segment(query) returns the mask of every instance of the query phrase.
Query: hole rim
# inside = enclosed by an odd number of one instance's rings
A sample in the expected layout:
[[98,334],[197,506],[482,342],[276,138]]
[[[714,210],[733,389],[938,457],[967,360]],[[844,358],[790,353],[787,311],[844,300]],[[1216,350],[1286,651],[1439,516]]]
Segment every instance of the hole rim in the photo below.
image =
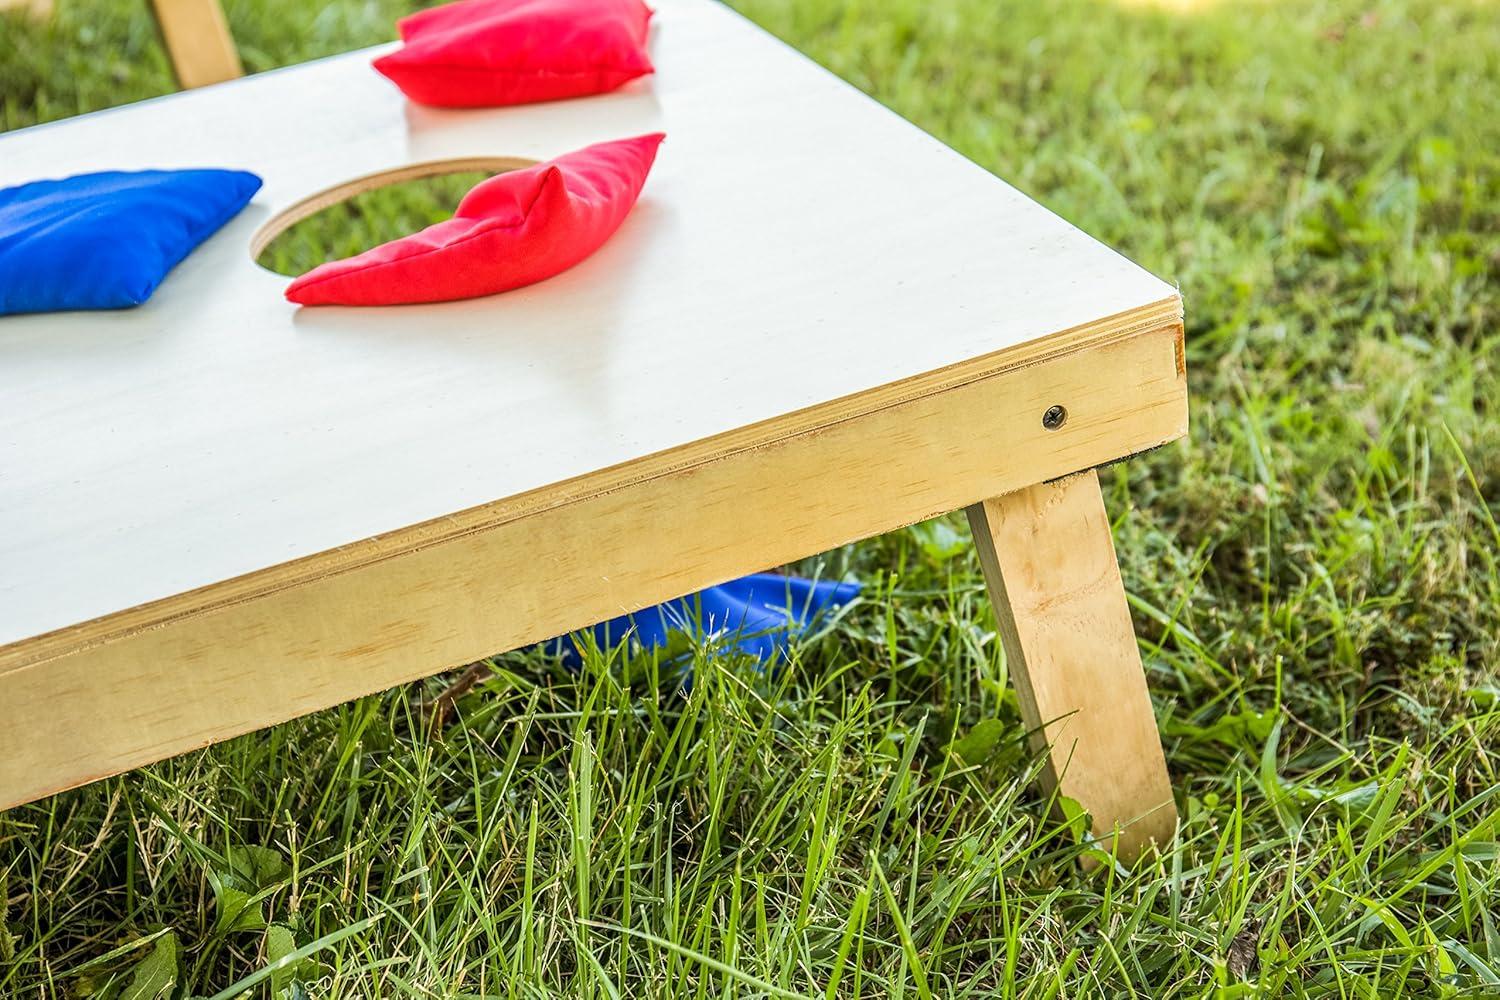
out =
[[260,257],[272,242],[292,227],[326,209],[364,193],[400,183],[448,174],[475,171],[488,172],[495,175],[537,166],[543,161],[525,157],[509,156],[471,156],[421,161],[360,176],[318,191],[302,198],[276,213],[256,230],[250,241],[250,257],[257,267],[285,278],[259,263]]

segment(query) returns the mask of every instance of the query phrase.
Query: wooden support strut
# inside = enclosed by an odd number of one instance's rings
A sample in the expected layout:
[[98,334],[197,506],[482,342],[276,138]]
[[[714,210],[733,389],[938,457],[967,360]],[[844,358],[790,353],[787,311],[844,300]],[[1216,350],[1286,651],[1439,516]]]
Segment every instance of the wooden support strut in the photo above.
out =
[[153,11],[178,82],[183,89],[190,89],[234,79],[243,75],[243,68],[218,0],[152,0]]
[[1038,748],[1047,752],[1047,785],[1077,802],[1092,815],[1094,836],[1124,859],[1134,859],[1154,843],[1164,845],[1171,839],[1177,818],[1173,796],[1096,473],[1092,470],[1057,481],[1036,485],[970,506],[968,516],[999,622],[1002,639],[1024,719]]
[[13,10],[20,10],[27,15],[37,20],[45,20],[51,15],[53,8],[53,0],[0,0],[0,11]]

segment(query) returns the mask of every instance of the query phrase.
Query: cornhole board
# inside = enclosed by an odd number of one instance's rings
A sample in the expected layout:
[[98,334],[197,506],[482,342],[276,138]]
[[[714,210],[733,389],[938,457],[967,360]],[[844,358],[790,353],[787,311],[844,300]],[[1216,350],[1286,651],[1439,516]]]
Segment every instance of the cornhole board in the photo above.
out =
[[[132,311],[0,318],[0,808],[27,801],[945,512],[968,508],[1024,714],[1050,761],[1048,780],[1091,812],[1096,831],[1127,856],[1172,833],[1174,804],[1094,468],[1183,436],[1188,410],[1178,293],[712,0],[661,0],[652,45],[659,72],[609,96],[511,109],[448,112],[413,106],[369,67],[376,48],[0,137],[0,184],[107,168],[230,166],[259,172],[266,184],[250,208],[175,270],[148,304]],[[337,191],[439,169],[538,161],[592,142],[661,129],[668,135],[640,204],[597,255],[556,279],[495,298],[421,307],[297,310],[281,298],[287,280],[254,264],[251,248]]]

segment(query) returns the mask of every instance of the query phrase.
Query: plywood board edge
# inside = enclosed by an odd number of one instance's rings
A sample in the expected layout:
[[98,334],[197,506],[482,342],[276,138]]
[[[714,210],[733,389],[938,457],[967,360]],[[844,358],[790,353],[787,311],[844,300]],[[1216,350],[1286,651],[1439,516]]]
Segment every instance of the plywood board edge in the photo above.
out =
[[[1187,383],[1174,358],[1182,326],[1173,321],[1089,351],[1068,354],[710,462],[538,512],[385,559],[180,616],[0,673],[0,809],[604,620],[754,570],[779,565],[1173,440],[1186,431]],[[1049,430],[1039,417],[1059,401],[1073,414],[1063,427]]]
[[625,464],[431,520],[70,626],[0,646],[0,675],[194,615],[217,610],[313,580],[399,556],[556,507],[585,500],[781,441],[988,378],[1169,326],[1181,327],[1182,301],[1176,294],[1165,299],[928,373],[655,454]]

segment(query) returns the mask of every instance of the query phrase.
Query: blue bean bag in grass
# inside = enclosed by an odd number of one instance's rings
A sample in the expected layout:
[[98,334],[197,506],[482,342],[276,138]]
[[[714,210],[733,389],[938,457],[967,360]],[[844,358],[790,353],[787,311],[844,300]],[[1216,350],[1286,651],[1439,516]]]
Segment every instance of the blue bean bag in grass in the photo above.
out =
[[[648,649],[665,647],[672,632],[681,632],[711,643],[722,643],[765,664],[783,658],[791,641],[801,636],[823,614],[854,599],[861,591],[860,583],[817,581],[771,573],[754,574],[594,626],[590,632],[599,649],[610,650],[631,639]],[[574,666],[582,660],[576,641],[570,637],[545,644]]]
[[71,310],[117,309],[140,305],[152,295],[167,273],[196,247],[242,210],[261,186],[261,179],[248,172],[216,169],[91,173],[0,189],[0,315]]

